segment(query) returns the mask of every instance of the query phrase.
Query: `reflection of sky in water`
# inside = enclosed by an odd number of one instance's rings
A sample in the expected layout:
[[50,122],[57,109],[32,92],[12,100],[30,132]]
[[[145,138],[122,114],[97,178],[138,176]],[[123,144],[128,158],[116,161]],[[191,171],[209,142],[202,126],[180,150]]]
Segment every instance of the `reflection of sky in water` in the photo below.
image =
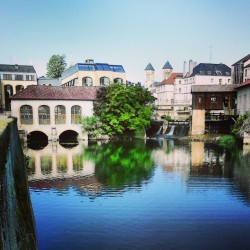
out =
[[[243,164],[241,160],[248,161],[248,154],[238,151],[239,157],[210,145],[202,143],[184,143],[173,141],[163,141],[160,146],[153,143],[144,146],[140,144],[134,148],[129,146],[129,151],[122,151],[121,145],[116,144],[116,148],[107,146],[90,147],[86,145],[78,146],[70,151],[59,150],[57,146],[56,156],[62,155],[68,159],[73,155],[77,155],[79,161],[83,163],[87,160],[92,167],[92,174],[84,176],[82,170],[70,172],[67,166],[66,173],[39,179],[32,179],[34,175],[30,176],[30,189],[37,227],[40,249],[249,249],[250,243],[249,167]],[[123,155],[132,154],[136,162],[144,151],[150,152],[152,167],[142,174],[138,172],[120,172],[114,176],[110,171],[118,171],[119,166],[114,164],[114,168],[106,167],[106,162],[123,164]],[[114,154],[119,156],[121,160],[115,158],[114,162],[110,161],[109,153],[112,148]],[[109,180],[107,172],[117,180]],[[27,151],[36,159],[35,152]],[[132,173],[136,175],[138,179],[131,179]],[[139,168],[148,166],[138,163]],[[48,152],[45,148],[44,154],[48,156]],[[123,175],[125,180],[120,180]],[[148,160],[146,154],[144,159]],[[70,162],[64,160],[65,164]]]

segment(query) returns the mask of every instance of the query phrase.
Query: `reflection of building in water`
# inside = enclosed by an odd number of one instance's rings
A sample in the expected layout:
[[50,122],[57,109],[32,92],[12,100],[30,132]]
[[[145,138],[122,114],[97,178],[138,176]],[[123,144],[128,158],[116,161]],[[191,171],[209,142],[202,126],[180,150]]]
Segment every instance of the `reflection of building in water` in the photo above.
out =
[[191,163],[192,167],[198,166],[203,164],[205,159],[204,158],[204,142],[196,142],[192,141],[191,144]]
[[187,147],[178,147],[178,145],[174,145],[174,141],[170,140],[163,140],[162,149],[153,150],[152,155],[152,157],[156,165],[158,165],[162,166],[162,168],[168,172],[182,172],[186,174],[187,175],[189,174],[190,166],[190,153],[187,149]]
[[83,159],[82,155],[83,147],[86,142],[80,140],[78,146],[71,148],[66,148],[62,147],[59,143],[50,142],[44,149],[40,150],[25,149],[24,154],[30,157],[29,162],[29,181],[34,180],[61,178],[67,178],[76,176],[87,176],[94,175],[95,171],[95,167],[93,162]]

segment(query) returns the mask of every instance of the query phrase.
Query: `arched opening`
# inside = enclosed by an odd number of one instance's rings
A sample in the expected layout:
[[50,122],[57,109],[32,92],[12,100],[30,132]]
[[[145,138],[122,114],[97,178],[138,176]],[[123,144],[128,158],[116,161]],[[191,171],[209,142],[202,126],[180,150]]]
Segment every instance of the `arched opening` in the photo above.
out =
[[78,133],[72,130],[67,130],[63,132],[62,132],[59,137],[59,141],[60,145],[61,145],[66,148],[70,148],[74,147],[79,144],[78,143],[77,136],[78,138]]
[[48,145],[48,136],[44,133],[40,131],[33,131],[27,135],[27,144],[29,148],[36,150],[42,149]]
[[24,86],[22,85],[17,85],[16,88],[16,93],[17,93],[23,90],[24,88]]
[[103,86],[108,86],[110,83],[110,79],[107,77],[101,77],[100,80],[100,85]]
[[5,104],[5,109],[6,111],[10,111],[11,109],[11,103],[10,98],[13,94],[13,87],[10,85],[5,85],[4,88]]
[[65,124],[66,122],[66,111],[65,106],[61,105],[57,105],[59,106],[56,106],[54,111],[55,113],[55,124]]
[[20,107],[20,116],[21,124],[26,124],[28,125],[33,124],[33,113],[32,106],[28,105],[24,105]]
[[50,110],[49,106],[45,105],[41,105],[43,106],[39,106],[38,110],[39,120],[39,124],[50,124]]
[[82,80],[82,86],[92,86],[93,85],[93,81],[91,77],[84,77]]
[[71,123],[74,124],[80,124],[81,122],[82,117],[81,116],[82,110],[81,112],[81,107],[79,105],[75,105],[71,107]]
[[114,81],[114,83],[123,83],[123,79],[121,78],[115,78]]

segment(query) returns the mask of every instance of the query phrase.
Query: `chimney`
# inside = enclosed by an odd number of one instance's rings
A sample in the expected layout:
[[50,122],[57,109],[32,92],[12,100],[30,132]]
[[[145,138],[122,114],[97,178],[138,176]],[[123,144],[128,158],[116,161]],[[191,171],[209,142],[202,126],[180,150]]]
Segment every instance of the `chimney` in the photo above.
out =
[[189,62],[189,74],[190,76],[193,72],[193,62],[191,59]]
[[185,76],[186,72],[186,61],[184,61],[183,66],[183,76]]
[[94,64],[94,59],[87,59],[86,58],[85,63],[90,64]]

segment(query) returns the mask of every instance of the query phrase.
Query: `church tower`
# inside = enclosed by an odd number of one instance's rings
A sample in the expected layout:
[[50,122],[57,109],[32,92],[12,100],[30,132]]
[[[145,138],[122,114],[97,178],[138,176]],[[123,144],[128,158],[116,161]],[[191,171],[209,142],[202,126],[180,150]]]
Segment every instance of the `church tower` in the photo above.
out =
[[162,69],[163,79],[163,80],[168,79],[173,70],[173,69],[170,63],[169,62],[168,60],[163,67]]
[[151,64],[150,62],[145,69],[146,73],[146,75],[145,88],[149,88],[154,81],[155,81],[154,77],[155,77],[154,73],[155,71],[152,65]]

